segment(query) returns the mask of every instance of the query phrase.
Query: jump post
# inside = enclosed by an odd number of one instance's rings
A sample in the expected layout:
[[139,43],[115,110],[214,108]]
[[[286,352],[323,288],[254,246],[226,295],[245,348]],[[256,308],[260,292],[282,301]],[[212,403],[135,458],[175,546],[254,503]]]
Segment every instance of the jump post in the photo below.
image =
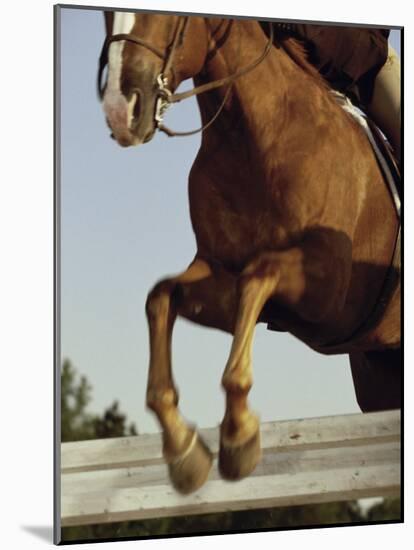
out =
[[128,437],[65,443],[61,444],[61,526],[82,525],[175,516],[349,500],[377,496],[394,496],[400,494],[400,411],[381,412],[262,423],[261,428],[262,460],[249,477],[237,482],[225,482],[219,477],[216,465],[218,446],[218,428],[200,429],[201,434],[215,455],[214,464],[207,482],[199,491],[187,496],[179,495],[170,485],[161,450],[161,438],[159,434],[148,434]]

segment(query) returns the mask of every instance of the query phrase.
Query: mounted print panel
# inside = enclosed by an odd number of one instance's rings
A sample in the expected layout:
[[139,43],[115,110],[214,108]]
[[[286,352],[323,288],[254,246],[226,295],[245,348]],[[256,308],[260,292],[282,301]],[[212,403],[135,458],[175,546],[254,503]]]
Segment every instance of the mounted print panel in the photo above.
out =
[[362,523],[401,522],[400,416],[402,389],[401,309],[401,114],[400,65],[402,28],[305,21],[260,20],[250,17],[56,6],[56,197],[57,273],[55,543],[64,543],[274,530]]

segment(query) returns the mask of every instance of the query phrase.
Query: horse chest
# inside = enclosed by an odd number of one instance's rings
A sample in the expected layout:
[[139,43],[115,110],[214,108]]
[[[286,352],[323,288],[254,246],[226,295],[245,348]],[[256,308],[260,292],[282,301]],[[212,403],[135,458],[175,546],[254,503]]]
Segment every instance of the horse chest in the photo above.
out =
[[256,223],[252,220],[249,221],[246,217],[230,210],[224,211],[216,211],[209,216],[204,224],[202,229],[197,233],[200,238],[200,243],[208,250],[210,254],[218,259],[234,264],[242,264],[253,252],[259,245],[259,239],[256,230]]
[[253,154],[238,144],[229,150],[230,146],[228,143],[211,154],[201,149],[191,171],[189,183],[189,194],[191,218],[200,253],[215,259],[231,269],[241,269],[254,257],[265,250],[275,250],[285,248],[290,245],[303,225],[304,220],[308,215],[308,205],[295,190],[295,185],[288,185],[289,181],[295,182],[294,177],[285,170],[277,169],[269,158],[264,171],[262,162],[258,163]]
[[246,197],[238,197],[233,200],[228,200],[221,195],[210,190],[200,194],[196,200],[190,201],[191,216],[199,250],[204,254],[216,260],[232,269],[241,269],[256,255],[264,249],[275,248],[283,244],[286,238],[286,230],[278,222],[278,214],[276,210],[263,207],[263,205],[251,201]]

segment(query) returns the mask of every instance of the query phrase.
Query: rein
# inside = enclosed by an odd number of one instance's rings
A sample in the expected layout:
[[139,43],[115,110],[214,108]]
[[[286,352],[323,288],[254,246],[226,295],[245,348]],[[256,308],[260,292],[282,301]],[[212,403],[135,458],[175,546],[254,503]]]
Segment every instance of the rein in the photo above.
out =
[[[103,98],[105,87],[102,83],[103,72],[108,63],[108,52],[110,44],[117,41],[128,41],[137,45],[143,46],[165,62],[162,71],[157,78],[157,96],[156,111],[154,116],[157,128],[165,133],[170,137],[179,136],[189,136],[201,132],[209,127],[217,118],[223,109],[230,93],[232,85],[236,79],[252,71],[262,62],[271,50],[273,43],[273,24],[269,22],[270,29],[268,42],[262,54],[250,64],[223,78],[197,86],[190,90],[179,93],[174,93],[169,89],[167,75],[170,69],[173,73],[173,62],[176,51],[183,42],[188,23],[189,16],[178,19],[172,42],[163,52],[148,42],[132,34],[121,33],[106,37],[99,59],[98,80],[97,84],[99,98]],[[224,86],[228,85],[224,98],[215,114],[208,122],[198,129],[186,132],[175,132],[162,124],[164,114],[170,105],[199,94]]]

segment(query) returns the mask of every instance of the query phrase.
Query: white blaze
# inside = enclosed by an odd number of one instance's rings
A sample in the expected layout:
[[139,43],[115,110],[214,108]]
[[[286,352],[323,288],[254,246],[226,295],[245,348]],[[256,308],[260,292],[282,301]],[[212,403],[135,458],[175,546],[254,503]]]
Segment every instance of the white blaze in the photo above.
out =
[[[120,91],[120,80],[122,68],[122,53],[125,45],[125,41],[117,41],[111,43],[109,48],[108,67],[107,92],[115,92]],[[127,12],[115,12],[114,17],[113,29],[112,34],[120,34],[118,33],[126,34],[130,33],[135,23],[135,14]]]
[[[131,140],[128,131],[132,120],[133,110],[136,100],[136,93],[128,103],[121,90],[122,57],[125,41],[114,41],[110,44],[108,54],[108,72],[107,83],[103,100],[103,106],[108,122],[114,133],[117,139]],[[135,14],[126,12],[115,12],[114,17],[112,34],[129,34],[133,28],[135,21]]]

